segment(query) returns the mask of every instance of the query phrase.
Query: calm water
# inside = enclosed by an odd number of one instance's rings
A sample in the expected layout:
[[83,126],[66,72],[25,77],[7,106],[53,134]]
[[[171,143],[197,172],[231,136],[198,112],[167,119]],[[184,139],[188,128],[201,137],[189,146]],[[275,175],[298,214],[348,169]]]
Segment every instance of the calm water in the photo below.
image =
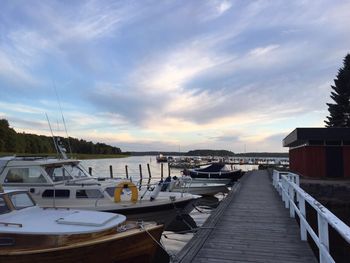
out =
[[[157,162],[155,156],[135,156],[131,157],[114,159],[103,159],[83,160],[82,163],[87,170],[91,166],[93,176],[102,177],[110,177],[110,164],[112,167],[114,177],[120,177],[125,178],[125,165],[128,165],[128,174],[136,180],[139,179],[140,174],[139,169],[139,165],[141,164],[144,183],[146,183],[148,179],[148,172],[147,165],[149,163],[153,182],[160,179],[161,175],[161,164]],[[175,255],[193,236],[192,232],[178,234],[171,231],[165,231],[161,240],[168,253]],[[222,193],[212,198],[199,200],[197,208],[190,213],[191,219],[192,217],[198,227],[202,226],[205,221],[209,216],[212,209],[223,197]],[[245,171],[257,169],[257,165],[234,165],[233,169],[241,169]],[[170,171],[170,176],[181,176],[181,169],[176,169],[172,168]],[[163,163],[163,171],[164,179],[168,174],[168,167],[167,163]]]

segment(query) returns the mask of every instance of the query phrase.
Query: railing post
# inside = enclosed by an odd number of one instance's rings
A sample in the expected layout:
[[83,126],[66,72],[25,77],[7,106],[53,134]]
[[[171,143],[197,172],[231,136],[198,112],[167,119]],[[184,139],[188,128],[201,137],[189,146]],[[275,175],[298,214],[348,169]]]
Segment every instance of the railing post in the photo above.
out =
[[295,182],[299,187],[300,185],[300,178],[298,174],[294,175],[296,176],[296,182]]
[[[327,250],[328,253],[329,251],[329,240],[328,227],[328,223],[326,219],[322,217],[322,216],[318,211],[318,229],[319,239],[321,246],[323,245]],[[319,251],[320,263],[325,263],[327,262],[327,258],[325,254],[324,256],[324,253],[323,249],[320,248]]]
[[[299,209],[302,215],[305,219],[306,221],[306,216],[305,201],[304,197],[302,197],[299,193],[298,195]],[[307,234],[306,227],[303,220],[300,217],[300,230],[301,240],[306,241],[307,241]]]
[[290,216],[291,218],[295,218],[295,209],[293,204],[294,202],[294,197],[295,193],[293,187],[290,186],[289,189],[289,197],[290,205],[289,203],[290,212]]
[[285,195],[285,208],[289,208],[289,186],[286,180],[287,179],[283,179],[282,181],[283,183],[283,187],[284,191],[283,191]]

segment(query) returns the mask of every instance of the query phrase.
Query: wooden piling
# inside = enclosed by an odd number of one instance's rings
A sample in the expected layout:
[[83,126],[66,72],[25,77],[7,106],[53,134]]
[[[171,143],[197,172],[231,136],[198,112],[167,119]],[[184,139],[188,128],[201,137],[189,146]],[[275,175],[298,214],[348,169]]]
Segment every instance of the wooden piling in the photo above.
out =
[[168,164],[168,174],[169,178],[171,174],[171,169],[169,163]]
[[163,180],[163,163],[161,163],[161,180]]
[[143,177],[142,176],[142,168],[140,163],[139,165],[140,179],[139,190],[141,190],[142,182]]
[[126,178],[128,179],[129,178],[128,173],[128,165],[125,165]]
[[113,170],[112,165],[109,166],[110,174],[110,178],[113,178]]
[[147,187],[149,187],[151,182],[151,172],[149,163],[147,163],[148,173],[149,177],[148,180]]
[[92,167],[89,167],[88,170],[89,174],[92,175]]

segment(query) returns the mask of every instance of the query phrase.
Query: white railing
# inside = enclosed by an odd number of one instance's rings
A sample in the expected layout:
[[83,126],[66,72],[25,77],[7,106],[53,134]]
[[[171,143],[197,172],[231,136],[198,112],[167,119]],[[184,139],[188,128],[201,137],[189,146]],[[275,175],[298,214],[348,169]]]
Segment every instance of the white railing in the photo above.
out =
[[[281,172],[274,170],[273,173],[273,184],[282,197],[285,204],[285,207],[290,209],[290,216],[294,218],[296,213],[300,219],[300,230],[301,240],[307,240],[307,233],[309,233],[319,249],[319,255],[320,263],[326,263],[335,262],[329,252],[329,242],[328,225],[332,226],[350,245],[350,228],[325,207],[305,191],[299,187],[299,176],[295,174],[287,172]],[[307,221],[306,216],[305,201],[317,212],[318,230],[316,234]]]

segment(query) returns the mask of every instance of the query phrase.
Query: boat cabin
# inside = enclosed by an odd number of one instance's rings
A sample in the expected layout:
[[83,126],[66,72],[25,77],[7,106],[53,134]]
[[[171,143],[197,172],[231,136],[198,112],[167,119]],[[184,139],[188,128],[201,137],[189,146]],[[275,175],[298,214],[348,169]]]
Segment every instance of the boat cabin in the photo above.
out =
[[99,200],[106,199],[113,200],[115,188],[115,184],[108,184],[94,178],[81,166],[77,160],[66,159],[54,159],[34,157],[8,157],[4,158],[0,158],[0,184],[9,189],[23,189],[29,191],[36,202],[40,199],[44,200],[44,206],[53,206],[53,199],[57,200],[56,205],[59,200],[66,199],[79,200],[79,202],[90,199]]
[[[8,213],[15,210],[20,210],[29,207],[35,206],[35,202],[27,192],[23,191],[16,190],[4,191],[0,189],[0,215]],[[0,226],[2,224],[9,224],[7,223],[0,222]]]

